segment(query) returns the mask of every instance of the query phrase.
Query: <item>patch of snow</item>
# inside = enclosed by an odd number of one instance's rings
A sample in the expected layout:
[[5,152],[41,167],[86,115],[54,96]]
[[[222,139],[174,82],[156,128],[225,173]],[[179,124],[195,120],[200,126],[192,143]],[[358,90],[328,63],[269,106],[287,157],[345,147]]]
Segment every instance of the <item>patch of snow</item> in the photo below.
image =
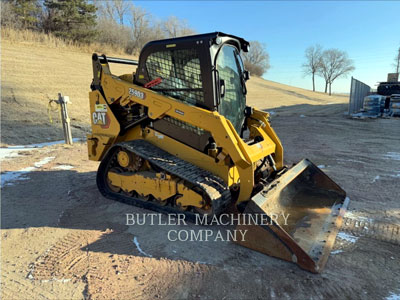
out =
[[378,175],[373,179],[372,183],[375,183],[376,181],[381,179],[381,176],[384,177],[400,178],[400,171],[395,171],[395,174],[388,174]]
[[[360,221],[369,223],[373,223],[374,221],[375,220],[367,217],[361,216],[359,216],[354,214],[350,211],[346,211],[345,217],[347,218],[354,219]],[[364,228],[368,230],[368,226],[367,228],[364,224]]]
[[70,165],[61,165],[53,167],[53,169],[64,170],[69,170],[74,168],[74,166]]
[[390,177],[399,178],[400,176],[400,171],[395,172],[398,174],[393,175],[389,175]]
[[319,169],[323,169],[327,167],[324,165],[319,165],[317,166]]
[[62,278],[62,279],[53,278],[49,280],[41,280],[39,281],[43,283],[52,282],[58,282],[65,283],[71,281],[71,279],[66,279]]
[[384,299],[389,300],[400,300],[400,290],[397,291],[399,291],[398,293],[390,292],[390,295]]
[[383,156],[387,157],[384,159],[388,159],[399,160],[400,162],[400,153],[394,152],[386,152],[388,153]]
[[[48,142],[35,144],[26,145],[22,145],[10,146],[6,148],[0,148],[0,160],[6,159],[7,158],[11,158],[19,156],[18,152],[23,151],[30,151],[48,146],[65,143],[64,139],[59,141]],[[81,140],[80,138],[73,138],[73,142],[77,142]]]
[[336,254],[342,253],[344,251],[342,250],[334,250],[336,251],[332,251],[331,254],[335,255]]
[[31,172],[39,168],[53,160],[56,157],[47,157],[35,163],[33,167],[29,167],[16,171],[11,171],[1,174],[1,187],[13,185],[15,181],[28,180],[26,179],[30,179],[26,176]]
[[349,159],[345,159],[337,158],[339,159],[335,159],[339,161],[344,161],[353,162],[360,163],[364,164],[364,162],[359,160]]
[[270,294],[271,298],[276,298],[276,295],[273,289],[271,287],[271,291]]
[[[16,149],[33,148],[42,148],[48,146],[56,145],[57,144],[61,144],[65,143],[65,140],[61,140],[57,141],[41,143],[27,145],[23,145],[11,146],[5,149]],[[81,140],[80,138],[73,138],[72,140],[73,142],[77,142]]]
[[1,187],[14,185],[13,184],[13,182],[18,181],[30,179],[26,175],[36,169],[34,168],[36,167],[28,167],[17,171],[12,171],[1,174]]
[[344,232],[339,232],[338,237],[343,240],[345,240],[352,243],[355,243],[359,238],[355,236],[348,234]]
[[143,255],[148,257],[152,257],[152,255],[146,253],[142,250],[136,237],[134,237],[133,242],[135,245],[138,251]]
[[[0,148],[0,159],[2,160],[8,158],[16,157],[20,155],[17,153],[21,151],[22,150],[18,150],[6,148]],[[34,149],[30,149],[28,150],[26,149],[22,151],[27,151],[32,150]]]
[[374,183],[381,178],[380,177],[378,174],[377,177],[376,175],[372,182],[373,183]]
[[62,217],[64,213],[64,211],[63,209],[59,215],[57,222],[57,225],[59,225]]
[[201,264],[208,265],[209,263],[202,261],[197,261],[198,264]]
[[52,161],[55,157],[46,157],[40,161],[35,163],[34,166],[37,168],[39,168],[48,163]]
[[302,114],[301,113],[300,117],[303,118],[306,116]]

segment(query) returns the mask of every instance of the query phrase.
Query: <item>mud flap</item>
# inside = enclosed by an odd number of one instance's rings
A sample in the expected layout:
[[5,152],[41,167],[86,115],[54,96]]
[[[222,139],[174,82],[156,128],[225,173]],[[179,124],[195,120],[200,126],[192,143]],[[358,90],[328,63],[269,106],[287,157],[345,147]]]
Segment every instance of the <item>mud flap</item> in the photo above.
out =
[[304,159],[266,187],[260,192],[252,197],[245,209],[242,216],[242,223],[238,225],[236,229],[247,230],[244,241],[236,241],[241,245],[272,256],[296,263],[302,268],[314,273],[321,272],[328,259],[349,202],[345,192],[323,172],[308,160]]

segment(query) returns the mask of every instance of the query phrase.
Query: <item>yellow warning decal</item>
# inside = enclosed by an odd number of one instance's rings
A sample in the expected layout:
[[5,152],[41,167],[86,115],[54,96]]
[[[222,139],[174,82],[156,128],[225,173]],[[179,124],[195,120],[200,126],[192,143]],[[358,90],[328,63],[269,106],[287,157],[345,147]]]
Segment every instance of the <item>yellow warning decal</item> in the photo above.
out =
[[105,104],[95,104],[95,112],[107,112],[107,105]]

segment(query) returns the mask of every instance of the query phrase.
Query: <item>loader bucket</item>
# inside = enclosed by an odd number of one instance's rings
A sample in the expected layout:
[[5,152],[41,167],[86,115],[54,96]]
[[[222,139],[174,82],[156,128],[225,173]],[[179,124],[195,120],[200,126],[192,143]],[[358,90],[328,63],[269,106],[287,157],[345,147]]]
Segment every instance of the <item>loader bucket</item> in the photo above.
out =
[[272,256],[296,263],[302,268],[314,273],[322,271],[331,251],[349,201],[344,191],[323,172],[308,160],[304,159],[251,198],[242,215],[242,222],[235,229],[248,230],[243,241],[236,241],[241,245]]

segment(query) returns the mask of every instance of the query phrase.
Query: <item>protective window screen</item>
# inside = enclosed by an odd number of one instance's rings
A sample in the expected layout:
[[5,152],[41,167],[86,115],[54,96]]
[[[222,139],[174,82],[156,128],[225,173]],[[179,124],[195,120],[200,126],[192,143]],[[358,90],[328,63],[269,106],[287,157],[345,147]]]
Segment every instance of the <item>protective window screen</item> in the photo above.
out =
[[156,91],[193,105],[204,102],[204,96],[202,87],[201,76],[200,61],[196,49],[184,49],[182,50],[171,50],[156,52],[149,55],[146,61],[146,68],[151,81],[159,77],[163,80],[161,83],[151,88]]

